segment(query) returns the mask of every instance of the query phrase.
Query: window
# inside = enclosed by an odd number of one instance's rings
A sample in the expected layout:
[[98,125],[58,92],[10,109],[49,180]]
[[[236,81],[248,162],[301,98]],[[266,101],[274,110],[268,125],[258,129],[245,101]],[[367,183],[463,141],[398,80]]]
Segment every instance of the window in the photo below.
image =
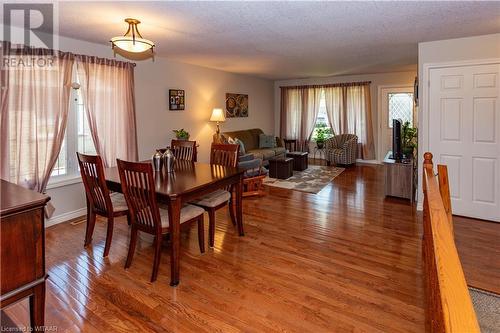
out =
[[389,118],[388,116],[389,123],[389,127],[392,128],[392,119],[401,119],[404,124],[407,120],[413,128],[413,93],[388,93],[389,109]]
[[[96,152],[87,119],[80,89],[72,89],[70,100],[70,106],[68,114],[68,121],[64,140],[57,160],[51,175],[51,181],[59,179],[63,176],[70,176],[77,175],[79,171],[76,152],[87,154],[96,154]],[[75,82],[79,82],[75,70],[73,70]]]

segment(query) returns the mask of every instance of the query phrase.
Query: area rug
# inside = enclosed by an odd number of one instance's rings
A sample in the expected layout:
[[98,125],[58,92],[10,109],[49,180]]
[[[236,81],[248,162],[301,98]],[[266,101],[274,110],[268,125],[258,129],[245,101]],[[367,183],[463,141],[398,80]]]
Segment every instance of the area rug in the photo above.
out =
[[482,333],[496,333],[500,332],[500,295],[493,293],[474,288],[469,287],[469,291],[472,299],[473,304],[480,327]]
[[329,182],[342,173],[346,169],[342,168],[329,166],[317,166],[313,165],[308,167],[308,169],[301,171],[294,171],[293,176],[285,180],[266,177],[264,181],[264,185],[270,186],[294,190],[304,192],[318,194]]

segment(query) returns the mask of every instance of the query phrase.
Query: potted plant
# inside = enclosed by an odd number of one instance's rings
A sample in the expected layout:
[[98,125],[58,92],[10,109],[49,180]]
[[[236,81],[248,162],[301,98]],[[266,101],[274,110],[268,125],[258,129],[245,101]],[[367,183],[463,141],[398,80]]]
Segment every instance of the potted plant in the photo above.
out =
[[331,128],[327,127],[327,125],[325,124],[318,124],[316,127],[315,134],[313,138],[316,143],[317,148],[319,149],[323,149],[325,141],[329,138],[330,138],[332,133]]
[[186,131],[184,129],[180,129],[178,130],[173,130],[177,139],[180,140],[188,140],[190,136],[190,134]]
[[411,127],[409,121],[406,121],[403,125],[401,130],[402,142],[401,144],[402,148],[402,153],[407,157],[413,156],[413,154],[416,147],[417,149],[418,132],[417,128]]

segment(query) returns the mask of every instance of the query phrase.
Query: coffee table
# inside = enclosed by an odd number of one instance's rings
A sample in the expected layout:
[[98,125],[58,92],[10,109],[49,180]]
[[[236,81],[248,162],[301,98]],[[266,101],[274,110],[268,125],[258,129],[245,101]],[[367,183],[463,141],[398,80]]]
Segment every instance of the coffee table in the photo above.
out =
[[283,179],[287,179],[293,175],[293,158],[283,157],[275,157],[268,160],[269,162],[269,177],[274,178]]
[[294,158],[293,159],[293,170],[298,171],[302,171],[308,168],[308,152],[303,152],[295,151],[293,152],[287,152],[286,157]]

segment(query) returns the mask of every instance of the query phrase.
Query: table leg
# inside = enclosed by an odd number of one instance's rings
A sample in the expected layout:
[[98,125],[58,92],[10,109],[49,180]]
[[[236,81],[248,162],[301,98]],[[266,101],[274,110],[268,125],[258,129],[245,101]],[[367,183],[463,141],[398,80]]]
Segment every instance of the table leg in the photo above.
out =
[[33,295],[29,296],[30,318],[30,323],[32,331],[35,332],[43,331],[44,329],[45,292],[45,282],[38,285],[33,288]]
[[181,202],[180,198],[173,198],[168,202],[169,218],[170,225],[171,245],[171,252],[170,256],[171,262],[171,279],[170,286],[177,286],[179,283],[180,252],[180,220]]
[[238,226],[239,236],[244,236],[243,220],[242,207],[242,196],[243,182],[243,178],[244,177],[240,176],[239,180],[235,185],[236,203],[236,218]]

